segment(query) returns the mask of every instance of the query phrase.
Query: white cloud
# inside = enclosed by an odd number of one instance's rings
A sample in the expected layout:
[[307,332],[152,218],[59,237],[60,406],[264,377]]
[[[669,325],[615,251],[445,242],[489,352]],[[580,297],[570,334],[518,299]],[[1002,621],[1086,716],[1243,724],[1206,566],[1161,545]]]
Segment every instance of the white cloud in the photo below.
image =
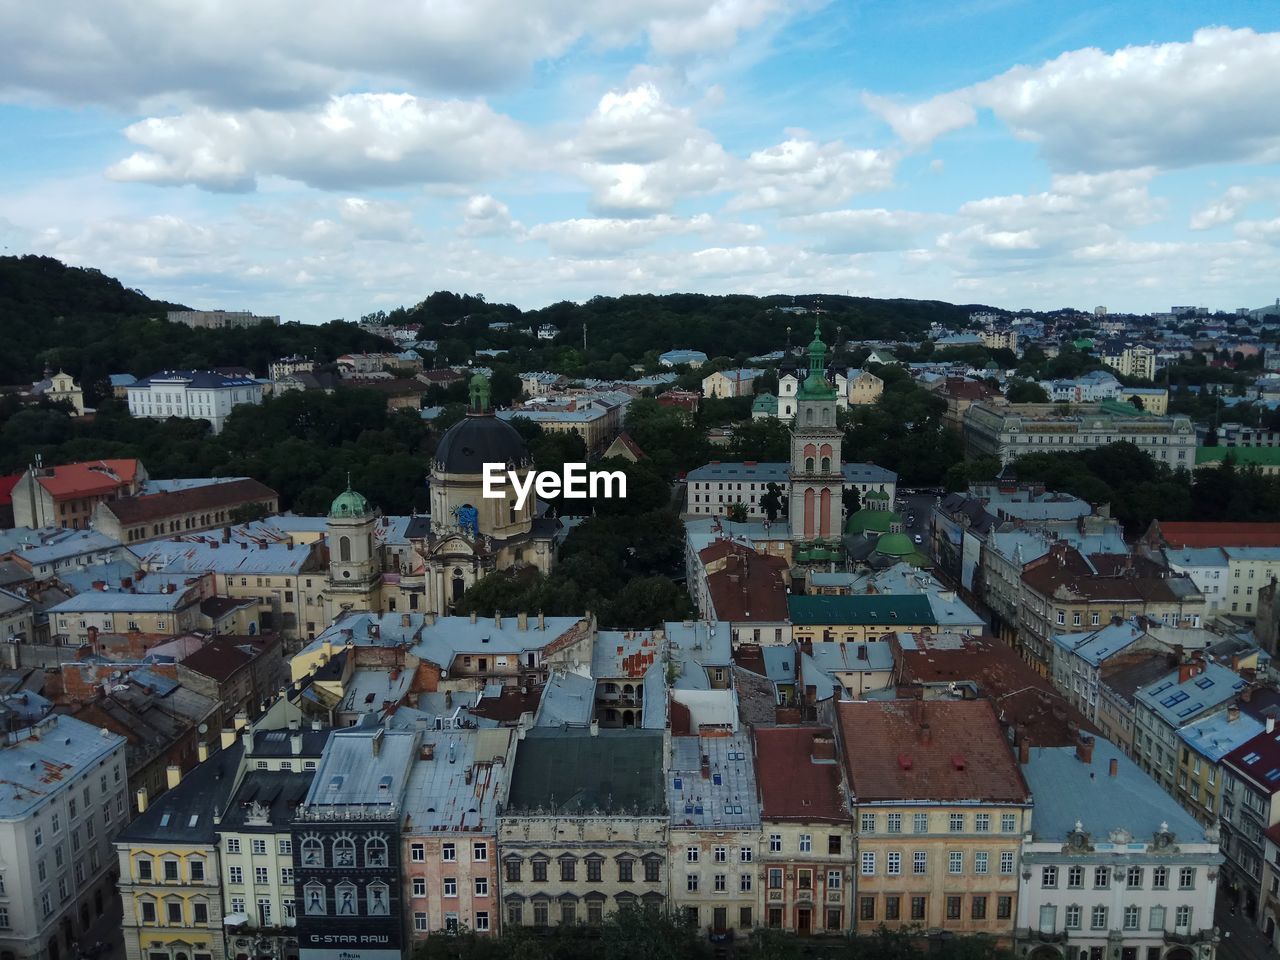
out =
[[463,206],[463,220],[457,231],[463,235],[471,237],[517,235],[523,231],[522,225],[511,217],[508,205],[487,194],[470,196]]
[[781,222],[784,227],[813,238],[815,249],[830,253],[859,253],[908,249],[916,245],[924,232],[945,222],[947,217],[920,212],[875,208],[871,209],[845,209],[787,218]]
[[848,149],[839,141],[821,144],[798,133],[792,138],[768,148],[754,152],[747,158],[739,183],[740,191],[730,203],[730,209],[750,209],[771,208],[796,213],[830,207],[844,202],[854,195],[886,189],[892,185],[897,159],[893,154],[873,149]]
[[317,111],[216,113],[203,109],[178,116],[146,119],[127,128],[127,138],[144,149],[113,165],[107,173],[115,179],[165,185],[192,184],[211,190],[249,190],[261,176],[277,175],[325,189],[416,183],[466,183],[496,173],[523,148],[523,135],[517,123],[476,101],[427,101],[408,94],[365,93],[336,96]]
[[1235,228],[1235,234],[1243,239],[1260,243],[1280,246],[1280,217],[1269,220],[1249,220],[1238,223]]
[[660,0],[643,3],[565,3],[561,0],[384,0],[357,5],[343,0],[223,0],[182,6],[180,16],[167,0],[72,0],[52,7],[18,3],[0,4],[0,36],[5,37],[5,57],[0,59],[0,96],[53,98],[70,103],[100,103],[129,107],[150,102],[167,109],[203,105],[221,108],[296,107],[372,80],[395,87],[473,93],[506,88],[528,75],[535,64],[559,57],[584,40],[604,48],[621,48],[648,40],[655,56],[713,55],[736,42],[740,33],[788,14],[783,0]]
[[715,225],[708,213],[686,219],[665,215],[643,219],[592,218],[576,219],[540,224],[530,229],[529,237],[545,241],[553,254],[574,257],[598,257],[615,255],[647,246],[662,238],[686,234],[709,232]]
[[1280,160],[1280,112],[1274,108],[1280,97],[1280,33],[1260,34],[1250,30],[1213,27],[1197,31],[1190,42],[1128,47],[1109,53],[1093,48],[1071,51],[1037,67],[1018,66],[990,80],[911,105],[868,94],[863,100],[908,144],[921,147],[944,133],[976,123],[978,109],[989,109],[1021,139],[1039,143],[1041,153],[1056,170],[1096,171],[1151,166],[1168,169],[1215,162],[1271,163]]
[[1218,197],[1194,213],[1190,221],[1190,228],[1194,230],[1204,230],[1234,222],[1252,205],[1261,201],[1272,201],[1280,199],[1280,180],[1261,180],[1250,183],[1231,185]]
[[342,200],[338,206],[338,213],[343,222],[351,228],[355,236],[361,239],[396,241],[403,242],[417,235],[411,210],[404,204],[385,201],[375,201],[362,198],[350,197]]

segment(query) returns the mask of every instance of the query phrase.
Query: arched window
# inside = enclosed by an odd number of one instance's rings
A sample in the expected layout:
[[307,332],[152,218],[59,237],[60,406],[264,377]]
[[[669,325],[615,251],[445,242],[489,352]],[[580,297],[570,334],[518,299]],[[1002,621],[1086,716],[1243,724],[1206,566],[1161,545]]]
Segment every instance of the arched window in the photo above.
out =
[[351,542],[349,537],[344,535],[339,540],[339,559],[344,562],[350,562],[351,558]]
[[831,461],[829,457],[823,457],[821,463],[821,469],[824,474],[830,473]]
[[831,425],[831,408],[827,407],[823,407],[822,420],[823,425]]
[[387,867],[387,845],[385,839],[378,837],[371,837],[365,841],[365,867]]
[[316,880],[306,884],[304,888],[304,911],[306,915],[325,915],[327,911],[327,899],[324,885]]
[[813,424],[814,420],[814,412],[811,406],[806,411],[806,424]]
[[355,841],[349,837],[340,837],[334,841],[334,867],[355,867]]
[[814,470],[814,458],[812,456],[805,458],[805,473],[812,473]]
[[301,864],[306,867],[324,867],[323,848],[321,842],[317,837],[308,837],[303,840],[301,848]]

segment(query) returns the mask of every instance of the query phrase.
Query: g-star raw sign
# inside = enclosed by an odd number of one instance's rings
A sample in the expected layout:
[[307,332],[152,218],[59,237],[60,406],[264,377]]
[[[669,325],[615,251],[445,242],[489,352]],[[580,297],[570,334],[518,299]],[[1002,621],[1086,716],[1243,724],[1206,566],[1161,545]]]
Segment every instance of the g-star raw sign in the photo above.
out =
[[529,471],[522,479],[517,471],[508,471],[502,463],[486,463],[484,467],[482,496],[488,499],[506,499],[505,488],[508,482],[516,494],[516,510],[523,509],[531,492],[546,500],[558,496],[570,499],[604,498],[626,498],[626,475],[620,471],[588,471],[586,463],[565,463],[561,474],[545,471]]

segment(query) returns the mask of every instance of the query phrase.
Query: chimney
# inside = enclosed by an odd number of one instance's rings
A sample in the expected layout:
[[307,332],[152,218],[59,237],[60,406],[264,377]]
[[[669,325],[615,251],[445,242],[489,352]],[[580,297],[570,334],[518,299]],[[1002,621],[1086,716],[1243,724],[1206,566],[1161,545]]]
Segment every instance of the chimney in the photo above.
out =
[[420,750],[420,759],[426,761],[431,761],[434,757],[434,745],[430,743],[422,743]]
[[472,783],[473,775],[473,766],[469,765],[466,769],[464,774],[464,778],[465,784],[469,785]]
[[545,630],[545,621],[544,614],[540,611],[538,615],[538,630]]
[[178,786],[182,777],[182,771],[180,766],[172,764],[166,767],[166,783],[168,789],[172,789]]
[[401,617],[401,628],[407,628],[411,626],[411,618],[408,613],[404,613]]
[[424,617],[424,621],[426,626],[434,626],[436,621],[434,612],[427,612]]
[[445,705],[448,710],[452,708],[452,690],[445,690]]
[[253,751],[253,733],[251,729],[245,728],[241,734],[241,738],[244,745],[244,752],[246,756],[252,755]]
[[1274,716],[1268,716],[1265,723],[1265,732],[1271,735],[1275,730],[1276,721]]
[[240,546],[243,551],[248,551],[248,542],[244,540],[240,541]]
[[501,630],[502,626],[502,620],[500,612],[495,611],[494,619],[495,629]]
[[1018,760],[1021,765],[1028,765],[1030,758],[1030,751],[1031,747],[1030,738],[1024,735],[1019,743],[1018,754]]
[[1112,757],[1109,762],[1109,776],[1113,778],[1118,777],[1118,765],[1119,767],[1118,758]]
[[198,745],[198,762],[203,763],[207,761],[209,756],[209,750],[208,743],[202,740]]
[[385,728],[379,728],[374,734],[371,740],[371,750],[373,758],[379,757],[381,750],[385,733]]
[[1228,722],[1233,723],[1239,720],[1240,712],[1238,705],[1232,704],[1227,708],[1227,716]]
[[517,628],[521,631],[527,631],[528,627],[528,617],[526,612],[520,612],[517,617]]
[[1092,736],[1082,734],[1078,736],[1076,747],[1076,754],[1078,759],[1085,764],[1091,764],[1095,740]]
[[229,543],[231,538],[231,530],[230,526],[224,526],[222,533],[222,543]]
[[1178,684],[1183,684],[1196,675],[1196,669],[1193,663],[1188,662],[1179,664]]
[[303,738],[301,733],[293,733],[290,738],[291,755],[297,756],[302,753],[303,745]]
[[599,725],[597,719],[592,719],[590,723],[590,735],[596,738],[599,734]]
[[475,624],[477,621],[477,612],[474,610],[472,610],[469,617],[470,624]]
[[237,732],[234,728],[224,727],[220,733],[220,748],[226,749],[234,745],[237,736]]
[[148,807],[148,791],[144,786],[136,791],[136,804],[139,814],[144,813]]

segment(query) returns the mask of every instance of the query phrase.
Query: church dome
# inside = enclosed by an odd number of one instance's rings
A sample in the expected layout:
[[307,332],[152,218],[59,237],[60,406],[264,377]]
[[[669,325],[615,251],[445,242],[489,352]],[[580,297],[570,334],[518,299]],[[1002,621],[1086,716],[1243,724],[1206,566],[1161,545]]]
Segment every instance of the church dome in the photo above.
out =
[[906,557],[915,552],[915,547],[910,537],[903,533],[889,533],[878,538],[876,546],[876,552],[888,556]]
[[433,460],[433,467],[443,473],[465,475],[482,475],[486,463],[512,464],[518,467],[528,466],[531,462],[529,451],[518,431],[508,423],[490,414],[471,413],[450,427],[440,439]]
[[372,508],[367,500],[360,494],[349,487],[335,498],[331,505],[329,516],[333,518],[350,518],[367,516],[373,512]]

